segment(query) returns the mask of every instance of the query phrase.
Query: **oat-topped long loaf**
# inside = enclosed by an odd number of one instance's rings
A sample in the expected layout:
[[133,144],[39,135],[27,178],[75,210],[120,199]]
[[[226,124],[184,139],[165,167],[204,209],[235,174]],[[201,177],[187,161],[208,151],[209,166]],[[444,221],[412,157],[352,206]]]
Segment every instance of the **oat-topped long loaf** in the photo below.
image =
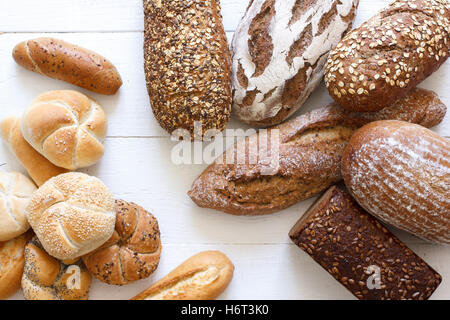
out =
[[228,122],[231,109],[231,58],[223,25],[220,10],[219,0],[173,0],[169,1],[153,0],[143,0],[145,19],[145,71],[148,91],[155,117],[162,127],[170,133],[177,129],[187,129],[192,134],[194,130],[194,121],[200,122],[204,132],[209,129],[223,130]]
[[234,94],[233,111],[240,120],[258,126],[268,126],[280,123],[298,110],[321,81],[328,52],[338,44],[344,34],[351,28],[359,0],[312,0],[308,1],[290,0],[253,0],[250,4],[235,33],[232,45],[233,57],[233,90]]
[[[433,92],[420,89],[416,89],[406,97],[400,100],[390,108],[374,113],[355,113],[346,111],[335,104],[319,109],[239,142],[235,147],[230,149],[203,172],[194,182],[189,195],[195,203],[201,207],[211,208],[238,215],[268,214],[283,209],[323,191],[333,184],[341,180],[340,164],[344,149],[354,132],[360,127],[372,121],[384,119],[395,119],[413,122],[430,127],[439,124],[444,117],[446,108]],[[269,141],[273,157],[267,155],[262,145],[267,145]],[[223,157],[231,159],[224,164]],[[274,136],[274,143],[267,136]],[[279,140],[275,135],[279,131]]]
[[325,71],[325,81],[331,96],[343,107],[350,110],[363,112],[380,110],[390,105],[396,100],[404,95],[434,72],[447,60],[450,49],[450,3],[446,0],[397,0],[388,7],[348,34],[344,38],[330,54]]

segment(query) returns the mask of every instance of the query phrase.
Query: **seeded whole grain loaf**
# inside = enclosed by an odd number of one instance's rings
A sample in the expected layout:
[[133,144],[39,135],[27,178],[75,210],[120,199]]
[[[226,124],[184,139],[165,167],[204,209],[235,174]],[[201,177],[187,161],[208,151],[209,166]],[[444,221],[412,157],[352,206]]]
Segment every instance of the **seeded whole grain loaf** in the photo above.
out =
[[407,93],[435,71],[447,60],[450,49],[450,3],[446,0],[398,0],[366,22],[346,35],[334,50],[330,53],[325,70],[325,82],[330,94],[337,103],[350,111],[369,112],[378,111],[388,106]]
[[346,32],[351,29],[359,0],[254,0],[250,4],[235,33],[232,45],[233,58],[232,71],[234,100],[233,105],[233,112],[240,120],[255,126],[265,127],[281,123],[299,109],[316,87],[320,84],[329,51],[336,46]]
[[396,102],[392,107],[376,113],[357,113],[346,111],[335,104],[316,110],[268,130],[263,130],[257,134],[239,141],[236,145],[228,150],[204,171],[194,182],[188,194],[198,206],[219,210],[236,215],[251,215],[268,214],[279,211],[292,205],[299,201],[309,198],[325,190],[342,179],[341,172],[341,157],[348,142],[356,130],[366,124],[375,120],[394,119],[408,121],[431,127],[441,122],[445,116],[446,108],[433,92],[416,88],[410,94]]
[[193,137],[194,129],[194,122],[200,122],[202,126],[202,132],[195,132],[199,135],[210,129],[223,130],[228,122],[231,110],[231,58],[221,16],[219,0],[173,0],[169,1],[153,0],[143,0],[145,20],[145,37],[144,48],[146,81],[153,111],[157,120],[164,129],[170,133],[178,129],[187,129]]
[[364,300],[425,300],[429,298],[440,284],[442,279],[439,274],[369,214],[361,208],[345,189],[334,185],[307,211],[291,230],[289,234],[292,241],[309,255],[354,295],[359,299]]
[[357,131],[351,139],[343,155],[342,162],[342,174],[349,191],[363,208],[376,217],[387,223],[414,234],[429,241],[441,244],[450,244],[450,140],[440,136],[436,133],[421,126],[400,121],[378,121],[369,124]]

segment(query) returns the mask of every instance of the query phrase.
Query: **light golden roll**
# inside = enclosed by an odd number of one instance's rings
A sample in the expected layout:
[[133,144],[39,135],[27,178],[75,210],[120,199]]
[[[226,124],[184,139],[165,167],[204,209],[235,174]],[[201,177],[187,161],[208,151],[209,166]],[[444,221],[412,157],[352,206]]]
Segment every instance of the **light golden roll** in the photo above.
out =
[[15,293],[20,287],[24,264],[24,249],[27,243],[32,238],[32,232],[30,231],[12,240],[5,242],[0,242],[0,300],[6,299]]
[[50,91],[39,96],[25,112],[22,118],[21,127],[22,133],[26,141],[51,162],[57,166],[70,170],[91,166],[101,159],[104,153],[104,141],[107,130],[107,120],[103,109],[93,100],[82,94],[75,91],[66,90],[64,91]]
[[26,216],[26,208],[33,192],[37,189],[33,182],[27,177],[20,173],[14,172],[0,172],[0,241],[8,241],[26,232],[30,228]]
[[81,173],[72,172],[57,176],[49,180],[34,193],[27,208],[27,218],[43,247],[49,254],[61,260],[74,259],[82,256],[102,246],[113,234],[116,218],[113,197],[105,185],[97,178]]
[[91,283],[91,277],[80,259],[73,261],[60,261],[52,257],[45,252],[37,238],[33,237],[28,243],[25,248],[25,261],[21,283],[25,299],[30,300],[87,300]]

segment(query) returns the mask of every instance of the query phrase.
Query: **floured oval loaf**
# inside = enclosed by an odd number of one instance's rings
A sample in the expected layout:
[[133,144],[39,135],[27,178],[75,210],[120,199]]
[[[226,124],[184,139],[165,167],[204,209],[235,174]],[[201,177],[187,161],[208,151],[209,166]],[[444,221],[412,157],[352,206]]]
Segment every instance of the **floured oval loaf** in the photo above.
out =
[[342,169],[343,178],[349,190],[362,207],[375,216],[387,223],[412,233],[424,239],[441,244],[450,244],[450,141],[421,126],[399,121],[378,121],[365,126],[355,133],[348,145],[343,156]]
[[235,33],[232,45],[233,60],[232,67],[233,89],[234,93],[233,112],[241,121],[257,126],[263,127],[277,124],[282,122],[299,109],[322,79],[324,67],[330,50],[336,46],[347,31],[351,29],[359,0],[253,0],[248,8]]

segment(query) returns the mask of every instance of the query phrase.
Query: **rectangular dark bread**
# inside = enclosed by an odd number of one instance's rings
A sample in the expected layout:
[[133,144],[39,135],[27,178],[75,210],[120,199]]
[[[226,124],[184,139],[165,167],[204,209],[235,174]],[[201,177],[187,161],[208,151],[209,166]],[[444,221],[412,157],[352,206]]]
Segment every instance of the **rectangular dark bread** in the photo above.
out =
[[[341,161],[344,150],[354,132],[365,124],[376,120],[393,119],[407,121],[429,127],[439,124],[445,116],[446,108],[433,92],[421,89],[414,89],[411,93],[397,102],[391,107],[376,113],[357,113],[346,111],[335,104],[316,110],[268,130],[264,130],[255,136],[241,140],[233,147],[228,150],[213,163],[195,180],[189,193],[192,200],[200,207],[210,208],[237,215],[253,215],[268,214],[282,210],[300,201],[311,197],[325,190],[332,185],[342,180],[341,171]],[[258,158],[258,151],[248,147],[255,145],[261,138],[272,136],[273,130],[278,130],[279,138],[274,146],[267,149],[279,150],[279,156],[274,156],[280,166],[265,163]],[[245,161],[237,161],[241,156]],[[225,163],[224,159],[232,160]],[[258,160],[250,162],[251,158]]]
[[226,36],[223,25],[219,0],[172,0],[168,1],[158,0],[143,0],[145,21],[144,40],[145,72],[148,90],[154,115],[161,126],[170,133],[178,129],[186,129],[188,134],[194,135],[194,122],[200,122],[202,126],[202,133],[210,129],[223,130],[228,122],[231,110],[231,57]]
[[325,70],[325,82],[331,95],[336,102],[348,110],[363,112],[377,111],[389,106],[395,101],[406,94],[434,72],[448,59],[450,48],[450,3],[446,0],[397,0],[359,27],[348,33],[330,54]]
[[[290,231],[289,236],[294,243],[307,253],[355,296],[362,300],[425,300],[430,297],[442,281],[441,276],[374,218],[362,209],[343,187],[333,186],[309,209]],[[371,277],[377,269],[379,272],[378,283]]]

